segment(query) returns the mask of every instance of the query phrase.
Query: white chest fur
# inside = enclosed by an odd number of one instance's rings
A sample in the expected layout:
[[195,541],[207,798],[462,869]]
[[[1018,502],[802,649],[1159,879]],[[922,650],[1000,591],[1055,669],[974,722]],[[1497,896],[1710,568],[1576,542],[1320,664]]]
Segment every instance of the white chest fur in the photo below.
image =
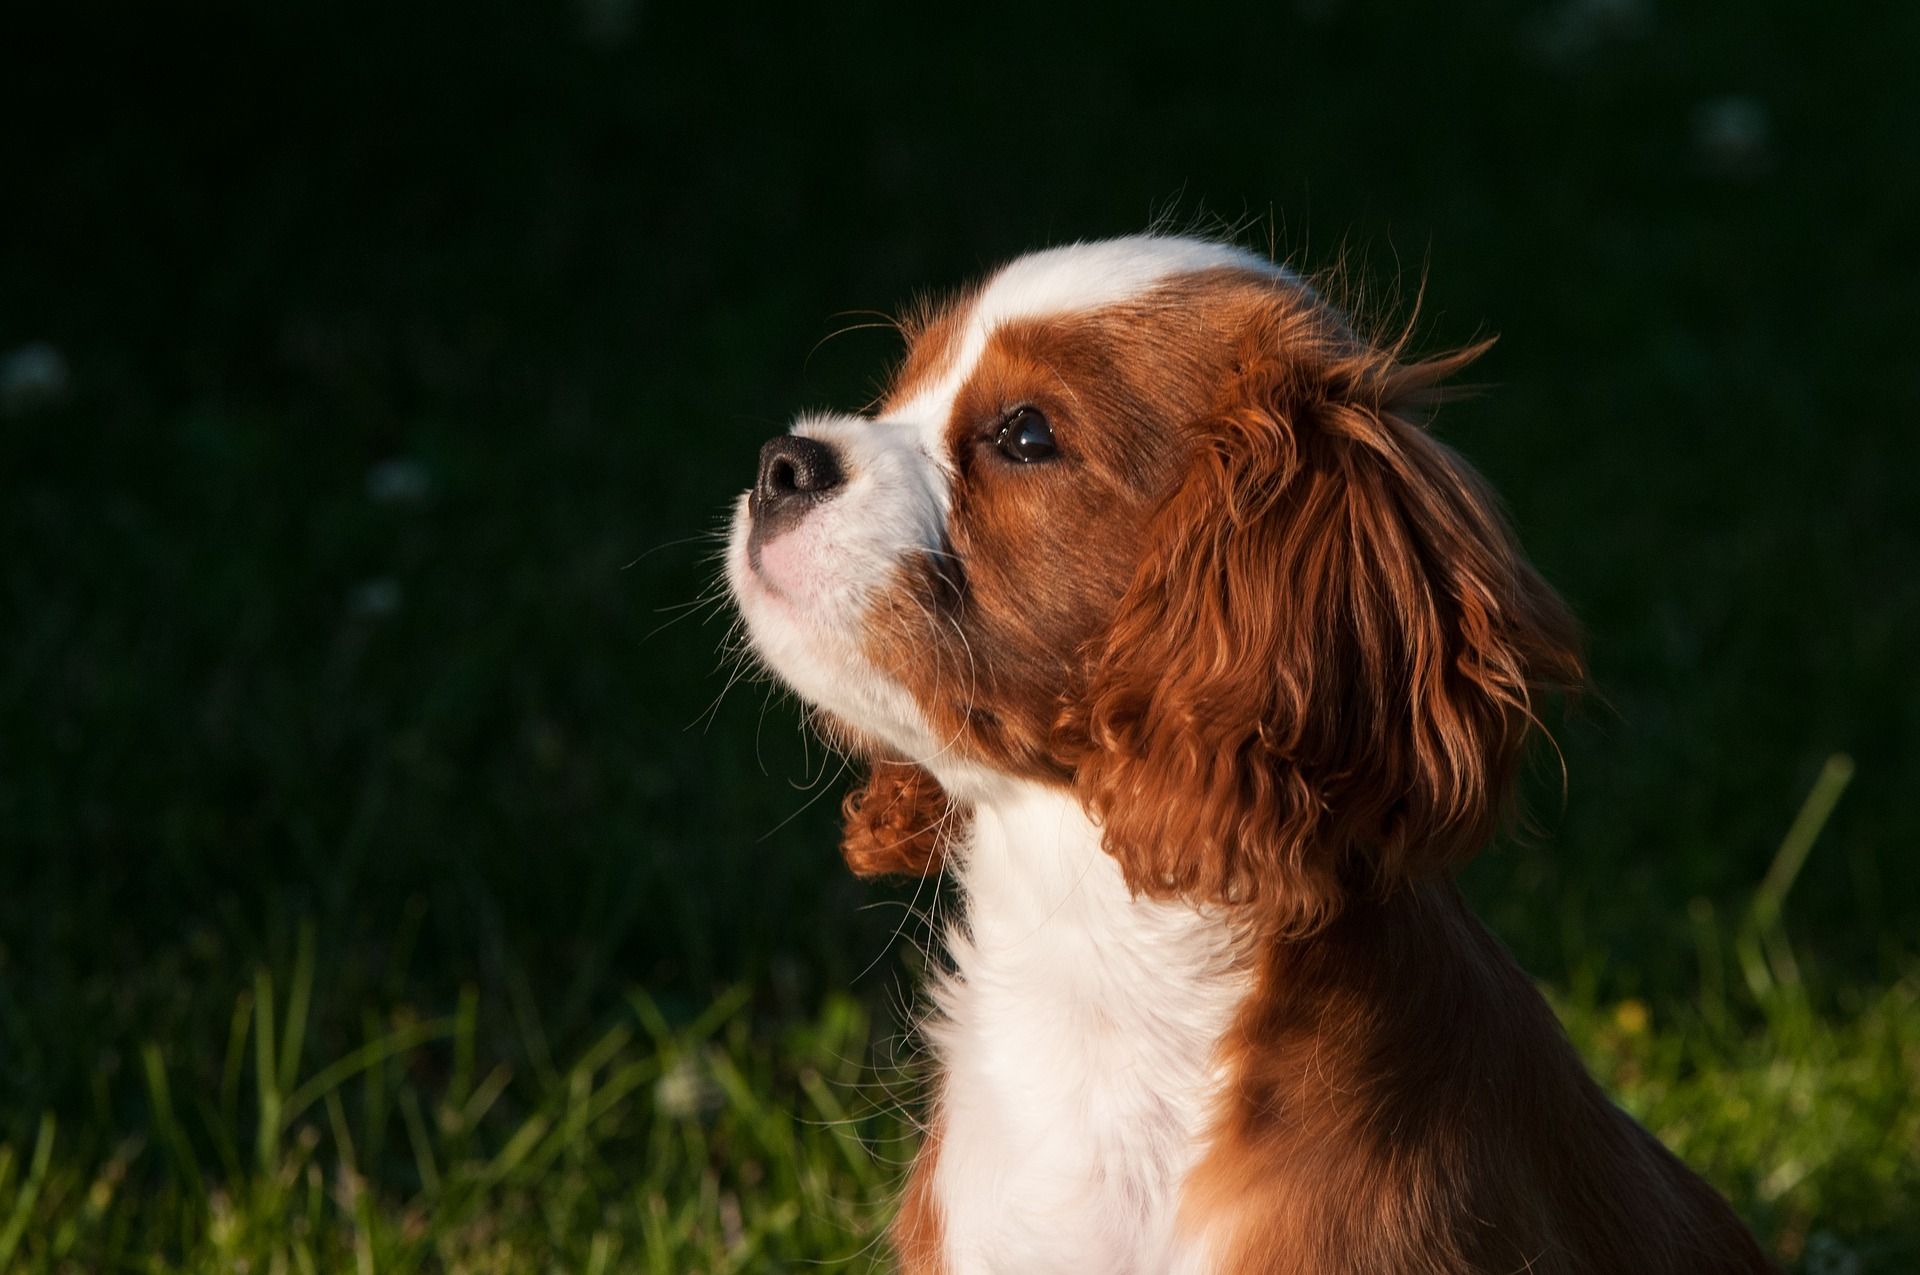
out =
[[953,969],[934,989],[939,1015],[928,1029],[943,1066],[941,1143],[935,1181],[953,1275],[1054,1272],[1162,1273],[1185,1265],[1174,1226],[1181,1182],[1198,1156],[1218,1082],[1216,1046],[1248,988],[1225,925],[1191,907],[1134,899],[1079,804],[1063,793],[1024,784],[1000,789],[977,808],[959,872],[967,919],[948,936]]

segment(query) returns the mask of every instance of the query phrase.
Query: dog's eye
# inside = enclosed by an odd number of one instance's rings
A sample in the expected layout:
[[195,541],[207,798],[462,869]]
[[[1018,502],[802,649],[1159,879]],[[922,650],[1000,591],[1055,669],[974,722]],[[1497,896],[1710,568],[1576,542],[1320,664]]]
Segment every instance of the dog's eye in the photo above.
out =
[[1050,459],[1056,454],[1056,445],[1051,427],[1044,416],[1033,407],[1023,407],[1016,410],[1006,418],[995,439],[998,450],[1010,459],[1023,463],[1028,463]]

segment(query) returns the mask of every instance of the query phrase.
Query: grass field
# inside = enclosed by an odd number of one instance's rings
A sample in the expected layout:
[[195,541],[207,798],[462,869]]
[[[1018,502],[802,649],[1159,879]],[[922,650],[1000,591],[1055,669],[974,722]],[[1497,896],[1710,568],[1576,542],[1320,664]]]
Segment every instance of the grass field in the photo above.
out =
[[859,403],[894,345],[883,330],[827,334],[1037,243],[1212,216],[1315,267],[1345,258],[1383,306],[1421,286],[1428,345],[1500,331],[1484,394],[1439,422],[1507,496],[1529,549],[1589,627],[1597,693],[1559,731],[1570,780],[1537,785],[1534,834],[1494,848],[1467,875],[1475,902],[1546,989],[1609,1090],[1725,1191],[1788,1267],[1824,1274],[1920,1270],[1920,569],[1920,374],[1916,362],[1920,10],[1902,4],[1667,6],[1644,0],[1408,6],[1316,0],[1176,20],[1163,6],[967,20],[860,0],[827,16],[624,3],[210,4],[185,12],[107,2],[18,13],[0,47],[0,116],[13,122],[0,188],[0,353],[47,341],[71,370],[66,393],[11,392],[0,438],[0,1271],[740,1271],[865,1268],[913,1139],[914,1042],[903,1033],[924,930],[901,892],[846,881],[832,848],[839,764],[802,739],[793,707],[718,670],[710,537],[762,441],[800,407]]

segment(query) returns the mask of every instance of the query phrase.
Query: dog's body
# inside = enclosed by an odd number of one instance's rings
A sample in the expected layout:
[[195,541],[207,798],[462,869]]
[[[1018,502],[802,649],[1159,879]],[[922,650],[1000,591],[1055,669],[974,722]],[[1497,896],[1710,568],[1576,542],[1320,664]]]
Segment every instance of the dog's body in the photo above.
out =
[[929,1134],[904,1193],[894,1238],[904,1270],[932,1275],[1063,1272],[1756,1272],[1772,1269],[1725,1202],[1599,1093],[1525,976],[1465,908],[1446,874],[1490,835],[1533,715],[1533,689],[1578,681],[1572,622],[1523,558],[1473,471],[1419,428],[1410,412],[1466,355],[1411,365],[1364,342],[1297,277],[1232,248],[1195,240],[1144,237],[1033,254],[919,323],[894,388],[873,418],[809,418],[763,450],[760,479],[737,515],[728,573],[757,650],[873,768],[848,805],[847,861],[862,873],[954,871],[964,909],[925,1029],[942,1069]]

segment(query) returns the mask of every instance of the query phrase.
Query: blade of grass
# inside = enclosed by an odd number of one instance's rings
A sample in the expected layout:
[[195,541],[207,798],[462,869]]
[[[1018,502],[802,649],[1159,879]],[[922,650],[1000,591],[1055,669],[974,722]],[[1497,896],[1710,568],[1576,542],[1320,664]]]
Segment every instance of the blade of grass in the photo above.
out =
[[429,1197],[437,1196],[440,1190],[440,1178],[425,1120],[417,1095],[409,1088],[400,1091],[399,1104],[413,1154],[416,1171],[420,1178],[423,1193]]
[[456,1033],[459,1027],[458,1019],[449,1018],[406,1025],[379,1039],[368,1042],[321,1070],[286,1096],[282,1109],[283,1118],[288,1121],[296,1119],[315,1101],[361,1071],[395,1055]]
[[1793,820],[1748,907],[1735,945],[1746,981],[1756,997],[1766,998],[1777,986],[1798,984],[1798,973],[1791,949],[1780,929],[1786,897],[1810,855],[1811,850],[1853,776],[1855,764],[1847,754],[1833,754],[1827,759],[1810,792]]
[[23,1236],[48,1173],[56,1131],[56,1123],[52,1112],[42,1114],[39,1124],[34,1149],[27,1173],[22,1181],[4,1230],[0,1230],[0,1270],[8,1269],[11,1259]]
[[454,1049],[454,1067],[446,1098],[448,1108],[457,1110],[466,1104],[474,1074],[477,1024],[478,992],[472,984],[461,987],[455,1016]]
[[223,1060],[219,1093],[221,1114],[226,1125],[232,1127],[238,1123],[238,1104],[239,1082],[244,1063],[244,1050],[252,1016],[253,1002],[251,991],[243,989],[236,997],[229,1025],[228,1038]]
[[283,1094],[291,1090],[296,1082],[310,1007],[313,982],[315,937],[311,920],[300,923],[293,974],[290,986],[277,1075],[277,1091]]
[[255,1062],[258,1120],[256,1135],[256,1159],[263,1174],[271,1174],[278,1160],[279,1139],[282,1127],[282,1095],[278,1085],[278,1063],[275,1049],[274,994],[270,972],[263,967],[255,971],[254,982]]
[[[384,1059],[366,1067],[362,1073],[362,1124],[366,1160],[371,1164],[380,1164],[385,1142],[385,1135],[389,1119],[388,1068]],[[380,1019],[369,1010],[362,1015],[363,1031],[370,1040],[376,1038]]]
[[157,1044],[150,1042],[142,1047],[141,1054],[151,1113],[157,1132],[172,1158],[176,1167],[189,1184],[195,1198],[205,1195],[197,1159],[178,1122],[172,1103],[163,1057]]

